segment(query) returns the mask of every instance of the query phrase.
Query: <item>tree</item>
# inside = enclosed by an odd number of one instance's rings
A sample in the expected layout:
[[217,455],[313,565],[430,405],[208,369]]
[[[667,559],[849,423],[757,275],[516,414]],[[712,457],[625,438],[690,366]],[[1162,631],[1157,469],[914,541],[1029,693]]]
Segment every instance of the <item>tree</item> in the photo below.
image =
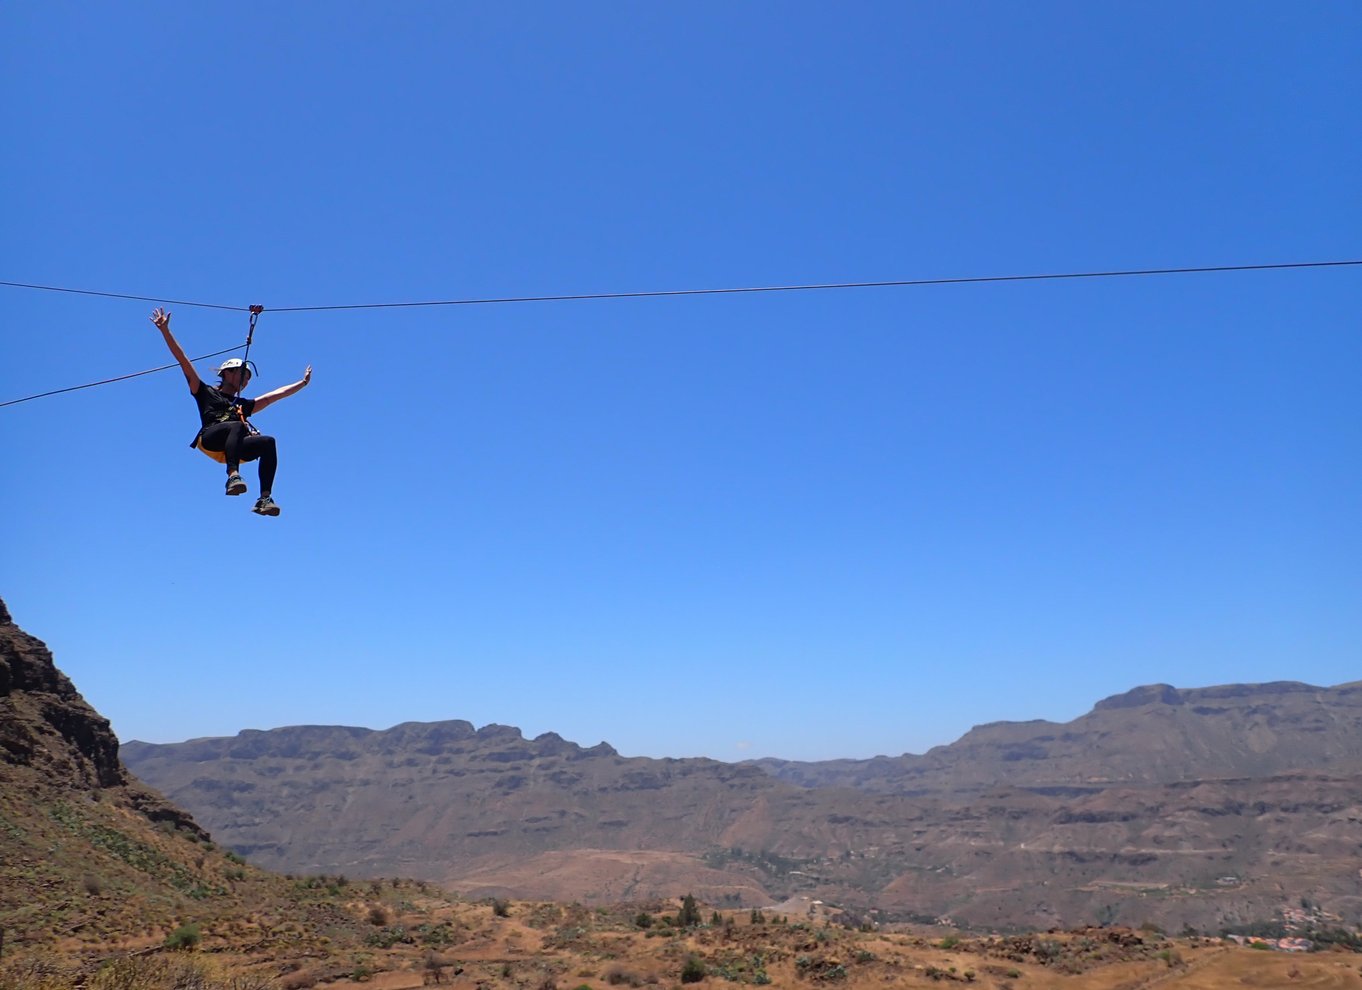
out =
[[693,895],[688,893],[684,898],[681,910],[678,919],[678,927],[685,928],[698,926],[701,922],[701,915]]

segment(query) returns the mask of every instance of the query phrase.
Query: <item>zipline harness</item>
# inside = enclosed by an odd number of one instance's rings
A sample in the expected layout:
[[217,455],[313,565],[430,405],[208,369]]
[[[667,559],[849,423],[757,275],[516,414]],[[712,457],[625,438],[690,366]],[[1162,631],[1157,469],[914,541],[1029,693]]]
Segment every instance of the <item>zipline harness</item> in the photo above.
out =
[[[245,375],[254,376],[258,370],[248,358],[259,316],[264,310],[263,305],[250,305],[249,310],[249,319],[248,334],[242,359],[230,359],[218,367],[218,374],[233,367],[241,369],[244,373],[241,387],[245,386]],[[243,424],[251,436],[259,435],[259,431],[249,421],[242,410],[240,388],[237,394],[232,396],[230,408],[218,422],[226,422],[235,415]],[[191,448],[196,449],[220,464],[226,464],[226,452],[210,450],[202,446],[202,436],[208,426],[202,426],[191,442]]]

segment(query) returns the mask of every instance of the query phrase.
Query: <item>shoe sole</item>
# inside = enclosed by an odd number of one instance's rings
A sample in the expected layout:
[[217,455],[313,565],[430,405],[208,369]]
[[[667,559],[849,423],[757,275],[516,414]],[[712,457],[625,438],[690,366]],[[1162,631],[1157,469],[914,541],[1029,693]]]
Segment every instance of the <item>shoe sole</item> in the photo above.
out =
[[248,489],[246,483],[240,483],[236,485],[229,485],[226,490],[226,494],[230,496],[237,496],[245,493]]
[[263,516],[276,516],[280,515],[280,507],[275,505],[264,509],[254,508],[252,511]]

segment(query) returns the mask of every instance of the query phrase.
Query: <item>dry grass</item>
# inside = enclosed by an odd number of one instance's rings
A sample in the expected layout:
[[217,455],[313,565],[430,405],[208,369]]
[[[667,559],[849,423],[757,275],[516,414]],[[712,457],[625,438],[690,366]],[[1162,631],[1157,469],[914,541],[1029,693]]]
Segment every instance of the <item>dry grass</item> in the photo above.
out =
[[682,930],[675,925],[681,901],[621,904],[613,907],[461,899],[422,881],[274,876],[192,835],[152,826],[113,794],[94,801],[26,780],[0,788],[0,927],[5,931],[0,990],[304,990],[354,987],[399,990],[436,986],[460,990],[603,990],[607,987],[649,988],[774,986],[827,990],[976,987],[992,990],[1144,990],[1209,990],[1227,986],[1362,989],[1362,956],[1341,953],[1292,956],[1120,928],[995,938],[855,930],[801,915],[754,923],[751,911],[699,912],[709,923]]
[[[27,948],[0,967],[0,990],[302,990],[351,987],[392,990],[437,986],[460,990],[603,990],[608,987],[680,988],[688,962],[687,986],[738,988],[746,985],[836,990],[974,987],[996,990],[1210,990],[1232,986],[1362,989],[1362,956],[1345,953],[1298,955],[1262,952],[1206,939],[1178,939],[1121,929],[988,938],[962,935],[952,940],[909,933],[863,932],[814,924],[752,925],[745,912],[724,916],[723,923],[684,930],[640,930],[635,923],[638,905],[600,911],[552,904],[513,903],[506,918],[478,905],[401,884],[383,889],[382,903],[411,937],[377,945],[370,917],[373,890],[361,900],[300,900],[298,918],[263,937],[241,917],[235,928],[204,920],[204,940],[193,952],[170,952],[153,946],[139,953],[109,953],[107,945],[74,942]],[[458,944],[447,944],[449,932],[459,932]]]

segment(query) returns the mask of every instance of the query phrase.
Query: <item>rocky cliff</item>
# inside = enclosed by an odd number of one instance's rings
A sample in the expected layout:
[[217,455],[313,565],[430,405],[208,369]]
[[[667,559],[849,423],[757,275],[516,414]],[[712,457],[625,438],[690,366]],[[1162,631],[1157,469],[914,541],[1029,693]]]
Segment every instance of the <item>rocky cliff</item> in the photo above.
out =
[[163,931],[190,906],[231,901],[226,876],[237,870],[191,817],[129,774],[119,760],[119,744],[108,723],[81,696],[55,663],[45,644],[16,626],[5,603],[0,601],[0,928],[8,932],[8,944],[43,943],[59,937],[108,945],[130,932]]
[[207,836],[188,814],[172,805],[131,776],[119,760],[119,743],[108,722],[81,697],[67,676],[58,669],[47,646],[15,625],[5,603],[0,599],[0,784],[16,785],[21,780],[62,789],[88,797],[107,791],[128,802],[152,823],[162,822],[206,840]]
[[607,745],[583,748],[551,734],[527,740],[514,728],[454,722],[401,725],[385,731],[329,726],[303,726],[169,745],[128,744],[123,748],[133,768],[207,821],[222,840],[274,870],[371,876],[397,873],[431,879],[468,893],[603,902],[694,892],[709,903],[750,908],[801,895],[897,917],[946,917],[984,927],[1030,928],[1104,921],[1210,929],[1271,916],[1302,898],[1341,917],[1362,919],[1357,863],[1362,856],[1362,775],[1315,771],[1192,781],[1032,789],[993,782],[986,787],[904,795],[843,788],[796,786],[747,765],[622,757]]
[[990,723],[975,727],[957,741],[920,755],[817,762],[758,760],[756,764],[781,779],[807,787],[844,787],[895,794],[972,793],[1001,783],[1055,793],[1084,793],[1115,786],[1166,784],[1209,779],[1261,777],[1301,770],[1345,774],[1362,773],[1362,681],[1327,688],[1292,682],[1179,689],[1163,684],[1141,687],[1098,702],[1090,712],[1066,724],[1040,721]]

